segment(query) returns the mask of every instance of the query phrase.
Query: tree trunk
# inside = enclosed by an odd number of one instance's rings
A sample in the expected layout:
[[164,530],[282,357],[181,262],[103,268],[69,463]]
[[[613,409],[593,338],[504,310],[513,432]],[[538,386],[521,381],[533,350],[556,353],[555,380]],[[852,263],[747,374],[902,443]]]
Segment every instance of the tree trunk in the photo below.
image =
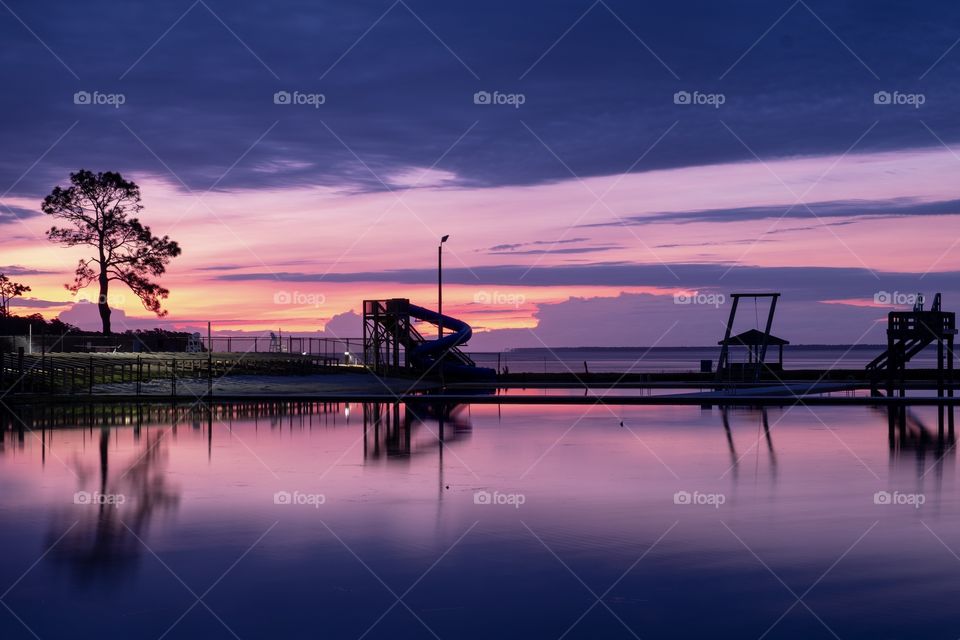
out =
[[105,274],[101,274],[99,279],[100,291],[98,301],[98,306],[99,312],[102,322],[102,333],[105,335],[111,335],[111,310],[108,303],[108,280]]
[[[99,448],[100,452],[100,486],[101,500],[108,490],[108,454],[110,437],[110,433],[109,429],[101,429]],[[99,502],[99,510],[102,515],[106,507],[105,502]]]

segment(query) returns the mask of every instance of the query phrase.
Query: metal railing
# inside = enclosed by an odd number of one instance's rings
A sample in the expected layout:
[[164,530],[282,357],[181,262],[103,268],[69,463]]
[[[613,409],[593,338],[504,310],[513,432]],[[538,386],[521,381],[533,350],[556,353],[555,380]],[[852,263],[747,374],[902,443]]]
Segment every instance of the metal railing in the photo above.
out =
[[349,364],[361,364],[363,357],[363,338],[340,338],[281,336],[213,336],[211,341],[204,335],[201,339],[204,349],[210,349],[216,353],[285,353],[326,357],[332,359],[338,358]]
[[[175,336],[152,334],[79,335],[69,334],[63,335],[41,334],[14,336],[0,336],[0,352],[16,353],[21,347],[27,355],[58,353],[149,353],[187,352],[192,341],[190,335]],[[339,338],[284,336],[215,336],[210,340],[205,336],[199,336],[199,351],[211,350],[220,353],[284,353],[323,357],[329,359],[340,359],[349,364],[361,364],[363,357],[363,338]]]

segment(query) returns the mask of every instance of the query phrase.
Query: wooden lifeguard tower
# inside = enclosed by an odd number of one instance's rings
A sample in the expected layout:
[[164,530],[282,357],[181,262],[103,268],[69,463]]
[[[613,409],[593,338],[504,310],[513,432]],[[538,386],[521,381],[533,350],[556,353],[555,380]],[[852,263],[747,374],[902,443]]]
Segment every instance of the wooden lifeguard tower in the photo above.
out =
[[[790,344],[788,340],[755,329],[751,329],[717,342],[721,346],[727,346],[728,354],[724,365],[737,377],[742,377],[753,374],[757,366],[762,363],[763,368],[779,374],[783,369],[783,346]],[[729,354],[729,347],[737,347],[746,349],[746,360],[742,362],[730,361]],[[762,353],[766,347],[778,347],[778,356],[776,362],[766,362]],[[739,370],[741,376],[736,375]]]
[[[716,380],[731,379],[736,369],[740,369],[737,378],[759,380],[762,371],[765,367],[767,349],[771,342],[771,329],[778,299],[782,295],[778,292],[762,292],[758,293],[731,293],[732,303],[729,318],[726,324],[724,338],[718,343],[721,347],[716,374]],[[731,336],[737,311],[742,298],[752,298],[756,302],[760,299],[771,299],[764,330],[762,332],[757,329],[745,332],[736,336]],[[729,361],[730,346],[749,346],[735,341],[740,338],[757,343],[749,345],[751,361],[746,369],[742,364],[734,368]],[[782,343],[780,349],[780,363],[782,368]]]
[[[938,397],[943,397],[945,388],[949,397],[953,397],[954,338],[957,334],[956,323],[956,313],[943,311],[941,307],[941,293],[936,293],[930,310],[924,310],[924,297],[919,295],[912,311],[891,311],[888,315],[887,350],[868,364],[865,369],[871,378],[873,394],[878,395],[877,383],[885,377],[887,396],[893,396],[897,387],[902,398],[905,394],[905,376],[906,366],[910,359],[922,351],[933,342],[937,342],[937,381]],[[948,379],[950,384],[945,384]]]

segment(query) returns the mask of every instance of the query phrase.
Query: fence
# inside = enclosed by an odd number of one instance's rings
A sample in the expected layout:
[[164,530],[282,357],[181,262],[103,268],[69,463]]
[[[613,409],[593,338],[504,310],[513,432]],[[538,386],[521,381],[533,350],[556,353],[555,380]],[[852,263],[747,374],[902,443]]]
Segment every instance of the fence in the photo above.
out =
[[[64,335],[0,336],[0,352],[15,352],[22,347],[27,355],[57,353],[150,353],[187,352],[191,342],[190,336],[175,336],[156,334],[77,335],[68,333]],[[205,336],[200,337],[198,350],[211,351],[224,353],[286,353],[344,359],[349,364],[360,364],[363,356],[363,340],[359,338],[338,338],[283,336],[213,336],[211,341]]]
[[116,390],[123,393],[196,396],[198,386],[188,381],[208,382],[226,375],[302,375],[332,370],[347,365],[342,354],[336,357],[283,353],[266,353],[255,355],[247,353],[160,354],[104,353],[89,354],[71,353],[28,354],[19,349],[17,353],[0,352],[0,398],[10,393],[39,394],[89,394],[111,390],[103,385],[134,383],[132,390],[129,386]]
[[216,353],[287,353],[308,356],[320,356],[331,359],[338,358],[342,359],[348,364],[361,364],[364,351],[362,338],[341,338],[278,336],[255,337],[249,336],[213,336],[211,342],[204,335],[201,340],[205,349],[211,349]]

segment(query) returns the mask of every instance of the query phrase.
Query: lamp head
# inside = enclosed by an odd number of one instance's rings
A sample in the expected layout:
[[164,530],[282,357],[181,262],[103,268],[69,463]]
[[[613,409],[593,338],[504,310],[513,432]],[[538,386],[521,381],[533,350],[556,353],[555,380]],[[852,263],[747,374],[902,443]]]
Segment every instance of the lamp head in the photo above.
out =
[[449,238],[450,237],[449,234],[441,237],[440,243],[442,244],[446,242]]

